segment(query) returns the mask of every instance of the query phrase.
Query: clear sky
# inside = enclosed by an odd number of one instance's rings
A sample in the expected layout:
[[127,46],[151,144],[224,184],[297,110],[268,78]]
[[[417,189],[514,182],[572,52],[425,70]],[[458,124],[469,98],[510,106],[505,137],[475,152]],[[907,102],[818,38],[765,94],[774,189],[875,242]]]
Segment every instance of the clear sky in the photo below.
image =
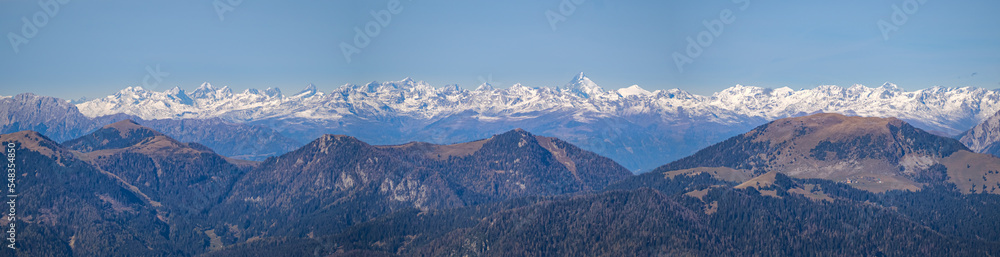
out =
[[[351,1],[173,0],[130,1],[120,0],[26,1],[2,0],[0,4],[0,95],[30,92],[69,99],[103,97],[128,86],[142,86],[159,91],[178,86],[191,91],[203,82],[235,89],[279,87],[288,95],[312,83],[325,92],[342,85],[413,78],[438,86],[456,84],[471,89],[488,80],[501,89],[518,82],[528,86],[562,86],[580,71],[608,90],[637,84],[649,90],[677,88],[704,95],[738,84],[767,87],[811,88],[820,85],[879,85],[890,81],[909,91],[934,86],[999,88],[1000,80],[1000,0],[803,0],[799,1],[727,0],[685,1],[526,0],[469,0],[465,1],[401,0],[392,9],[390,0]],[[366,30],[375,36],[356,44],[357,29]],[[698,45],[699,35],[704,47],[690,55],[688,36]],[[347,62],[342,45],[358,48]],[[676,56],[688,58],[679,70]]]

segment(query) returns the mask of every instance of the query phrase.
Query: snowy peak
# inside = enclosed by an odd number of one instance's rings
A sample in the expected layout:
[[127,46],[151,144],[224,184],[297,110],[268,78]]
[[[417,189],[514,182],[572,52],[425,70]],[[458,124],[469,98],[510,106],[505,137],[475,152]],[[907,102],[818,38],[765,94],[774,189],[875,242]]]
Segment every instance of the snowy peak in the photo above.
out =
[[[696,94],[695,95],[683,90],[675,88],[675,89],[664,90],[660,90],[656,91],[655,96],[656,98],[673,99],[681,99],[683,100],[696,98]],[[698,98],[702,96],[697,96]]]
[[364,85],[363,88],[365,92],[373,93],[378,91],[381,86],[381,84],[375,80]]
[[224,87],[216,91],[216,96],[219,97],[223,98],[226,97],[231,97],[233,93],[232,92],[231,88],[227,86],[224,86]]
[[172,88],[166,91],[163,92],[166,93],[170,95],[174,95],[183,92],[183,89],[180,88],[175,86],[175,87]]
[[895,92],[901,92],[904,91],[895,84],[888,82],[887,82],[878,88],[888,91]]
[[510,93],[516,94],[519,95],[523,95],[529,93],[531,90],[531,88],[524,86],[520,83],[516,83],[506,90]]
[[653,95],[653,93],[644,89],[637,85],[633,85],[631,86],[626,88],[622,88],[615,91],[622,97],[639,96],[649,96]]
[[738,84],[734,86],[723,90],[715,94],[716,97],[724,95],[745,96],[752,96],[768,92],[765,88],[750,86],[746,86]]
[[282,95],[282,94],[279,88],[274,88],[268,87],[268,88],[264,90],[264,94],[270,97],[281,97]]
[[193,92],[207,92],[214,91],[217,89],[213,86],[208,82],[204,82]]
[[210,83],[206,82],[205,82],[199,86],[196,90],[192,92],[191,96],[195,98],[208,98],[212,96],[213,96],[216,91],[216,90]]
[[205,82],[194,91],[190,96],[195,99],[217,99],[228,98],[233,95],[231,88],[227,86],[217,89],[207,82]]
[[[455,84],[451,85],[448,85],[443,87],[438,90],[437,91],[437,92],[447,94],[460,94],[462,90],[462,89],[459,85]],[[434,88],[427,85],[432,90],[434,90]]]
[[604,93],[604,90],[590,79],[582,72],[581,72],[570,81],[565,87],[565,89],[581,97],[585,98],[589,98]]
[[140,86],[136,86],[134,87],[128,87],[123,91],[133,92],[137,92],[142,93],[147,92],[145,89]]
[[300,98],[305,98],[313,96],[317,94],[317,90],[315,86],[311,83],[306,86],[306,88],[301,91],[293,96],[293,97]]
[[132,99],[140,99],[144,98],[150,93],[141,87],[131,87],[131,86],[121,90],[115,94],[108,97],[123,99],[127,98]]
[[496,89],[489,83],[483,83],[474,90],[477,91],[492,91]]
[[402,80],[384,83],[392,86],[396,89],[410,89],[419,88],[426,89],[431,87],[425,83],[421,82],[415,82],[411,77],[407,77]]
[[185,92],[184,90],[179,88],[180,87],[175,87],[170,90],[166,91],[165,92],[167,97],[180,103],[186,105],[192,105],[194,104],[194,100],[189,97]]

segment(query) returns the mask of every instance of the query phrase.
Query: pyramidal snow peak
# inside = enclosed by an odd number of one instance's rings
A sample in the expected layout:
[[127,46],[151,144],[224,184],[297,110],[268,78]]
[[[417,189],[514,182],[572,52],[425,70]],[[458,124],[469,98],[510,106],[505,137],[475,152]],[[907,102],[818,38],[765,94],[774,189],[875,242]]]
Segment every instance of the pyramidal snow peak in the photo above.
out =
[[604,93],[603,89],[595,83],[582,72],[581,72],[570,81],[565,87],[569,91],[581,97],[586,98]]
[[193,91],[192,94],[196,96],[208,94],[215,91],[216,89],[208,82],[203,82],[200,86]]
[[489,83],[483,83],[474,90],[475,91],[492,91],[496,89]]
[[307,98],[316,95],[318,92],[317,88],[311,83],[310,82],[303,90],[293,96],[296,98]]

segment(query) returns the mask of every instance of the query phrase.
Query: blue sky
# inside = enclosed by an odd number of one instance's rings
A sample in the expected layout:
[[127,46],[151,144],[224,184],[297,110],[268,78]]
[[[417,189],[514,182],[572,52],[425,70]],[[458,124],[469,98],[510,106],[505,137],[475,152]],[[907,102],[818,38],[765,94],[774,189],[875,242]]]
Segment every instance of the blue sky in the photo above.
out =
[[[1000,1],[972,0],[943,1],[925,0],[762,1],[758,0],[660,1],[551,0],[465,1],[401,0],[385,27],[370,12],[389,13],[390,0],[352,1],[271,1],[249,0],[161,1],[77,0],[62,4],[57,1],[5,1],[0,4],[0,96],[29,92],[69,99],[103,97],[128,86],[143,86],[160,91],[179,86],[190,91],[205,81],[235,89],[278,87],[291,94],[312,82],[324,92],[348,83],[395,80],[410,77],[439,86],[455,84],[472,89],[486,80],[502,88],[518,82],[528,86],[562,86],[581,70],[608,90],[637,84],[649,90],[678,88],[706,95],[736,84],[768,87],[810,88],[826,84],[878,86],[888,81],[910,90],[936,86],[1000,88]],[[356,28],[363,30],[370,23],[379,31],[363,48],[355,44]],[[687,52],[690,36],[696,43],[700,34],[705,45],[693,58]],[[704,25],[731,12],[718,35]],[[359,49],[347,62],[340,43],[349,44]],[[59,10],[50,15],[39,3],[58,3]],[[25,34],[23,18],[41,25]],[[679,70],[674,53],[691,58]],[[894,28],[886,38],[879,26],[880,20]],[[220,19],[217,3],[225,5]],[[551,16],[559,18],[553,30]]]

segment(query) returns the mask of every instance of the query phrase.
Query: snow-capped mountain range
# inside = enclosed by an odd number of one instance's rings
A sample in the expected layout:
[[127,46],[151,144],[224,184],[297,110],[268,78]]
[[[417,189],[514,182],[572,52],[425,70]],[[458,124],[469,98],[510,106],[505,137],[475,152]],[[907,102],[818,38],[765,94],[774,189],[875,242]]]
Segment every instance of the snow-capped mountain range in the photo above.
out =
[[[890,82],[875,88],[857,85],[846,88],[837,86],[820,86],[813,89],[795,90],[786,87],[774,89],[737,85],[708,96],[697,95],[678,89],[648,91],[636,85],[615,90],[606,90],[581,73],[562,87],[528,87],[518,84],[502,90],[485,83],[473,91],[453,86],[436,87],[407,78],[400,81],[341,86],[331,92],[319,92],[312,84],[294,95],[284,95],[276,87],[263,90],[250,89],[234,94],[229,87],[217,88],[206,82],[190,93],[178,88],[160,92],[149,91],[139,87],[130,87],[110,96],[78,104],[79,110],[86,116],[93,117],[123,113],[149,119],[190,119],[219,118],[230,121],[268,124],[295,137],[300,132],[300,141],[307,142],[321,132],[340,133],[375,133],[367,127],[382,126],[381,133],[387,133],[385,126],[393,126],[392,135],[372,134],[366,141],[377,143],[402,143],[413,140],[452,143],[479,138],[517,126],[539,134],[559,137],[592,151],[611,157],[631,169],[649,168],[682,157],[712,143],[771,120],[820,112],[834,112],[850,115],[900,118],[924,129],[955,136],[1000,110],[1000,91],[972,87],[952,88],[938,87],[906,92]],[[278,121],[311,125],[310,129],[283,127]],[[636,151],[651,151],[650,156],[636,156]],[[661,144],[685,144],[691,147],[669,147]]]
[[516,84],[506,89],[496,89],[487,83],[472,91],[455,86],[435,87],[409,78],[399,81],[357,85],[347,84],[329,93],[319,92],[312,83],[300,92],[289,96],[283,95],[279,89],[269,88],[264,90],[248,89],[240,93],[233,93],[229,87],[217,88],[206,82],[189,94],[177,87],[163,92],[148,91],[140,87],[129,87],[109,96],[76,105],[84,115],[91,117],[122,113],[139,116],[145,119],[222,118],[233,121],[253,121],[265,119],[293,117],[326,120],[336,120],[348,116],[368,117],[375,116],[404,116],[419,119],[433,120],[468,111],[478,112],[477,118],[486,120],[530,118],[541,112],[571,111],[577,121],[588,122],[590,117],[629,116],[639,114],[654,114],[667,121],[691,117],[697,117],[723,124],[735,122],[751,116],[771,120],[817,112],[833,112],[851,115],[879,117],[895,117],[914,122],[925,128],[953,135],[960,133],[1000,110],[1000,91],[972,87],[952,88],[937,87],[907,92],[890,83],[874,88],[858,85],[847,88],[836,86],[820,86],[814,89],[795,90],[785,87],[774,89],[737,85],[708,96],[695,95],[679,89],[648,91],[636,85],[616,90],[606,91],[580,72],[567,86],[531,88]]

